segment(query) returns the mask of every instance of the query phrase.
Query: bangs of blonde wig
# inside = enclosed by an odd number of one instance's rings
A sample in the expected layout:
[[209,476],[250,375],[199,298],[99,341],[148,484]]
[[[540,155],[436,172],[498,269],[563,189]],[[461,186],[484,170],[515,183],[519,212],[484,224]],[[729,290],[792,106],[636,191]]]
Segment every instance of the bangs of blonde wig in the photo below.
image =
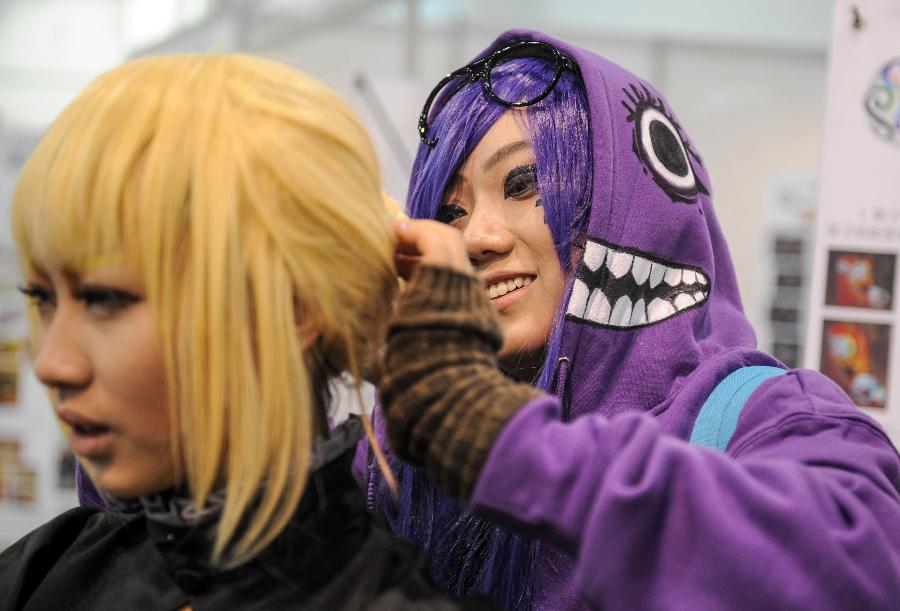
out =
[[[136,60],[98,78],[55,121],[24,168],[13,201],[13,229],[25,272],[53,267],[80,271],[108,258],[125,260],[144,278],[147,298],[158,319],[167,367],[175,464],[201,508],[213,490],[224,487],[227,494],[212,558],[221,565],[237,565],[260,551],[286,526],[306,486],[315,421],[310,362],[327,362],[336,370],[347,370],[358,380],[382,339],[384,321],[394,294],[393,247],[374,151],[362,125],[335,94],[316,81],[276,62],[240,55],[176,56]],[[309,317],[318,333],[313,345],[302,345],[296,312]]]

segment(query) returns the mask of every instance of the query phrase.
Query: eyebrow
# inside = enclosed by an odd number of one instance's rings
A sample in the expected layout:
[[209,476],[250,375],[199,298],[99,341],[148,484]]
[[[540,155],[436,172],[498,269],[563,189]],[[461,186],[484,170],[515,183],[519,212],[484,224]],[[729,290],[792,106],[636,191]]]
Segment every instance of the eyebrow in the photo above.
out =
[[486,172],[488,171],[499,163],[505,158],[523,149],[531,146],[531,141],[523,139],[509,143],[501,147],[492,154],[484,163],[482,167],[482,171]]

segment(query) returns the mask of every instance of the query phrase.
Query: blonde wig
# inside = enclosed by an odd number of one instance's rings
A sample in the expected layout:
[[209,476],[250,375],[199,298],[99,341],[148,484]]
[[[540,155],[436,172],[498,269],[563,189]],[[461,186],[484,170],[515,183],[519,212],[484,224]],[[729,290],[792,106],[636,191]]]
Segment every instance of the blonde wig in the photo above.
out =
[[25,273],[50,268],[83,270],[110,258],[127,262],[144,280],[147,299],[158,320],[169,383],[173,454],[179,480],[186,483],[201,508],[213,490],[225,487],[226,497],[213,554],[214,562],[232,566],[256,554],[285,528],[306,486],[313,437],[321,423],[315,390],[322,376],[348,370],[358,381],[381,341],[385,317],[397,285],[393,269],[393,242],[373,148],[361,123],[335,94],[318,82],[278,63],[245,55],[163,56],[130,62],[96,79],[53,123],[24,168],[13,199],[13,230]]

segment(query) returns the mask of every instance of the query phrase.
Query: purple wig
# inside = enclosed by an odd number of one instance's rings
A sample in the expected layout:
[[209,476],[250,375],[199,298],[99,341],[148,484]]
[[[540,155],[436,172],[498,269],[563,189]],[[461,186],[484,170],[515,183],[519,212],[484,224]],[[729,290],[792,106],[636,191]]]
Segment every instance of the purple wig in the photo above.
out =
[[[580,77],[566,69],[551,93],[541,102],[525,108],[526,119],[521,127],[531,136],[542,206],[564,273],[572,269],[571,245],[576,242],[586,223],[591,199],[592,161],[585,95]],[[491,99],[484,90],[480,82],[468,83],[448,99],[439,96],[434,105],[437,115],[429,129],[429,137],[439,140],[436,146],[420,145],[413,167],[407,209],[412,218],[434,219],[450,180],[492,126],[509,108]],[[534,89],[534,82],[547,82],[553,71],[546,62],[522,58],[497,66],[492,73],[493,90],[508,99],[518,99]],[[536,385],[546,390],[551,388],[564,311],[560,305]]]
[[[458,595],[477,592],[489,595],[506,608],[529,609],[538,600],[534,570],[539,543],[504,530],[467,513],[462,503],[444,496],[417,469],[397,464],[401,494],[397,505],[384,493],[377,503],[395,530],[420,544],[428,550],[434,580],[447,591]],[[587,220],[591,197],[590,189],[592,163],[585,93],[579,76],[567,69],[548,97],[526,109],[522,127],[531,137],[542,205],[563,271],[568,274],[573,267],[571,245],[576,244]],[[407,210],[412,218],[435,218],[450,179],[497,120],[509,109],[488,97],[480,82],[468,83],[451,96],[438,97],[428,135],[439,140],[435,146],[420,145],[413,168]],[[553,75],[547,63],[522,57],[496,67],[492,74],[493,90],[508,99],[521,99],[521,94]],[[543,367],[534,384],[551,391],[564,313],[560,304],[544,356]]]

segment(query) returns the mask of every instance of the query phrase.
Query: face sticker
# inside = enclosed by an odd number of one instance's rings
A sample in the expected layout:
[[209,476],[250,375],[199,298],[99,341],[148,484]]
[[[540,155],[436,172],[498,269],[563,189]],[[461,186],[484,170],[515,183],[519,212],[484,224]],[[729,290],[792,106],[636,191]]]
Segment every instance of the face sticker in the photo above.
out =
[[634,124],[633,139],[633,150],[645,166],[645,173],[649,172],[658,186],[663,189],[673,202],[692,204],[697,202],[699,194],[708,194],[707,190],[694,173],[691,159],[700,164],[700,158],[681,136],[680,127],[667,112],[661,100],[656,98],[643,84],[639,90],[634,84],[623,90],[629,101],[622,100],[622,104],[629,113],[626,119]]

